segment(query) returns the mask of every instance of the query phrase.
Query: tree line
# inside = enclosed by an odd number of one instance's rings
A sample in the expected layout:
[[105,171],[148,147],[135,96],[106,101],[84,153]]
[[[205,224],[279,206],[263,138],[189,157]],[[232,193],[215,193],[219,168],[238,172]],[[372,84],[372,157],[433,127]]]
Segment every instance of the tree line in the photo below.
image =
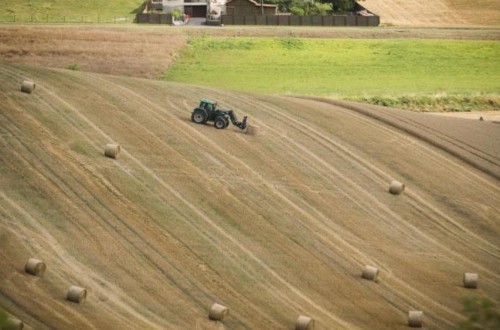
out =
[[[293,15],[308,16],[336,14],[347,13],[355,11],[357,2],[356,0],[262,0],[268,4],[274,4],[278,6],[278,11],[284,13],[292,13]],[[365,0],[358,0],[361,1]]]

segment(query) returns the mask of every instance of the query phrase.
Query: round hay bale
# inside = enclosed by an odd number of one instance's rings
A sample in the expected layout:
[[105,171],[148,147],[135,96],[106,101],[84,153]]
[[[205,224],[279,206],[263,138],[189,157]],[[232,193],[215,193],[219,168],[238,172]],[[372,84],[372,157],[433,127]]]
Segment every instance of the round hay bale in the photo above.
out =
[[29,258],[25,265],[25,272],[35,276],[43,276],[46,270],[46,266],[44,262],[38,259],[34,258]]
[[314,321],[312,318],[305,316],[301,316],[303,315],[299,316],[296,322],[295,330],[313,330],[314,328]]
[[21,86],[21,91],[25,93],[31,94],[34,90],[36,88],[36,84],[32,81],[28,80],[24,80]]
[[106,145],[104,154],[107,157],[115,159],[118,155],[120,151],[120,145],[110,143]]
[[464,273],[463,282],[465,288],[471,288],[476,289],[478,284],[478,274],[476,273]]
[[257,126],[249,125],[248,125],[245,132],[248,135],[254,136],[257,135],[258,131],[258,127]]
[[408,325],[411,327],[422,327],[423,312],[421,311],[409,311],[408,316]]
[[5,322],[1,327],[2,330],[20,330],[24,328],[24,322],[11,316],[9,316]]
[[366,265],[362,272],[362,273],[361,277],[368,280],[375,281],[377,280],[378,272],[379,274],[379,269],[375,267],[367,265]]
[[395,180],[393,180],[390,185],[389,190],[390,193],[396,195],[398,195],[403,192],[405,188],[405,184]]
[[77,303],[83,302],[86,298],[87,294],[87,290],[81,287],[75,286],[71,286],[68,291],[67,294],[67,300]]
[[226,307],[222,305],[215,303],[211,306],[209,313],[209,319],[217,321],[221,321],[225,318],[226,318],[229,313],[229,309]]

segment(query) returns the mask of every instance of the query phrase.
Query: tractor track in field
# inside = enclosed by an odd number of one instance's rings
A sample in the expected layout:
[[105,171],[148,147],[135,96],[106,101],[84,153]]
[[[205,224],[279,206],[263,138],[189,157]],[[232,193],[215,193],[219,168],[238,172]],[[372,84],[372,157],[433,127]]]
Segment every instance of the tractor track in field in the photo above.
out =
[[[96,218],[101,220],[99,221],[103,221],[108,223],[108,227],[112,230],[110,231],[115,233],[120,234],[120,230],[117,230],[116,226],[111,224],[111,222],[107,222],[106,220],[106,216],[98,215],[99,211],[95,210],[92,212],[96,212]],[[67,188],[71,190],[71,186],[68,184],[64,184],[64,181],[53,172],[50,174],[54,176],[61,182],[63,182],[63,185],[67,187]],[[125,225],[126,229],[132,232],[135,232],[135,236],[138,233],[131,227],[122,221],[121,221],[123,225]],[[71,202],[71,199],[77,197],[78,199],[78,193],[77,193],[73,191],[72,196],[68,196],[67,200]],[[128,240],[126,235],[121,234],[122,237],[123,235],[124,240],[128,242],[131,246],[135,246],[133,242]],[[148,242],[147,238],[145,237],[140,237],[140,235],[137,239],[142,242]],[[108,209],[109,212],[118,220],[120,220],[120,217]],[[39,159],[39,157],[33,156],[35,157],[31,157],[31,159]],[[50,166],[45,165],[46,169],[50,170]],[[40,174],[40,176],[45,177],[51,177],[46,175]],[[139,248],[137,248],[137,252],[139,252],[142,250]],[[60,184],[55,183],[54,185],[60,186]],[[71,126],[72,123],[69,120],[68,122]],[[176,282],[171,279],[173,278],[170,278],[171,281],[175,283]],[[53,97],[56,95],[52,94],[51,96]],[[127,204],[126,200],[123,204]],[[156,251],[157,254],[159,254],[159,251]],[[80,275],[83,272],[79,271]],[[178,284],[173,286],[175,287],[179,285]],[[84,203],[86,202],[82,200],[83,204]],[[169,275],[165,273],[166,277],[167,276]],[[84,187],[84,184],[80,186]],[[100,205],[105,207],[106,209],[105,205]],[[91,142],[90,138],[89,141]],[[97,146],[96,149],[98,149]],[[171,266],[173,265],[168,265]],[[191,283],[190,286],[192,285]]]
[[[311,299],[309,299],[299,290],[293,286],[280,276],[269,266],[250,251],[238,243],[235,238],[228,233],[221,227],[216,225],[212,220],[205,216],[203,212],[187,201],[183,196],[175,194],[178,199],[179,199],[209,224],[221,234],[244,252],[259,264],[262,268],[268,272],[279,282],[284,285],[293,292],[301,299],[303,299],[343,327],[353,327],[314,303]],[[152,108],[157,108],[158,111],[170,116],[175,120],[177,118],[171,115],[162,108],[151,102],[130,89],[127,89],[121,86],[116,86],[116,89],[124,89],[128,95],[132,95],[140,99]],[[141,164],[140,166],[152,176],[164,187],[174,193],[175,193],[174,189]],[[198,141],[191,135],[193,134],[197,135],[201,138],[201,134],[197,131],[191,128],[191,134],[185,134],[187,139],[189,138],[196,142]],[[265,180],[257,173],[250,168],[246,168],[253,174],[253,177],[265,184]],[[225,151],[216,144],[211,142],[211,146],[214,150],[218,150],[220,154],[225,154]],[[279,197],[288,202],[288,199],[282,195],[278,193]],[[239,162],[240,167],[246,167],[246,164]],[[237,158],[232,157],[232,161],[238,162]],[[293,202],[289,202],[290,206],[293,206]],[[184,123],[184,126],[193,127]],[[226,153],[226,158],[231,156]],[[135,161],[140,164],[138,160]]]
[[[310,136],[318,143],[325,143],[330,151],[343,155],[349,161],[358,163],[362,167],[367,168],[369,173],[373,173],[378,184],[382,185],[388,182],[391,176],[384,172],[379,168],[363,160],[345,147],[341,146],[330,139],[321,134],[319,128],[305,125],[278,110],[260,103],[258,106],[260,110],[272,112],[274,116],[285,121],[288,126],[296,128],[303,133]],[[447,234],[452,234],[458,239],[471,236],[479,242],[464,239],[464,243],[474,244],[480,249],[498,259],[498,253],[494,253],[489,249],[498,250],[496,246],[469,231],[455,222],[448,216],[438,209],[432,206],[420,196],[413,192],[408,192],[414,206],[427,215],[427,218],[433,219],[437,226]],[[384,204],[380,203],[369,194],[365,194],[363,200],[366,198],[380,207],[386,213],[391,216],[391,220],[397,220],[404,226],[399,233],[409,232],[416,232],[432,244],[445,250],[448,254],[452,254],[463,261],[470,263],[474,267],[481,267],[470,260],[465,258],[440,244],[435,240],[421,232],[414,226],[408,224],[394,212],[387,208]],[[309,152],[307,148],[296,143],[290,138],[285,138],[288,146],[292,145],[303,153],[308,154],[313,164],[319,163],[328,169],[328,172],[337,174],[335,178],[329,178],[332,180],[345,178],[344,174],[336,172],[335,168],[325,162],[320,158]],[[346,183],[355,187],[355,192],[350,196],[358,196],[365,192],[362,188],[351,181]],[[420,294],[413,290],[400,279],[396,279],[399,285],[406,287],[414,295]],[[453,226],[445,226],[438,223],[444,219]],[[498,279],[497,275],[487,269],[481,269],[487,272]],[[250,99],[244,101],[255,106],[255,101]],[[328,219],[320,214],[315,214],[326,221]],[[374,260],[380,265],[384,265],[381,261]],[[432,299],[428,298],[428,303],[432,304]],[[422,242],[422,246],[427,246],[428,244]],[[354,253],[355,251],[351,245],[350,247]],[[459,233],[455,228],[461,229]],[[242,102],[241,97],[237,101]],[[372,202],[368,205],[374,205]]]
[[[8,174],[0,178],[0,235],[12,233],[5,250],[10,259],[0,271],[10,284],[0,284],[0,294],[12,301],[10,313],[27,309],[37,311],[25,316],[28,324],[57,328],[72,322],[86,328],[105,328],[114,325],[147,326],[151,328],[291,328],[299,314],[314,316],[318,329],[339,328],[405,328],[408,308],[424,308],[428,328],[452,329],[460,318],[460,297],[466,293],[458,286],[463,270],[480,272],[482,294],[500,292],[495,268],[499,263],[499,248],[494,239],[498,233],[498,184],[484,171],[448,154],[447,150],[369,115],[327,102],[287,97],[258,96],[185,85],[83,73],[18,67],[0,64],[0,98],[6,110],[0,113],[0,148],[8,157],[0,161],[0,170]],[[258,127],[257,136],[242,134],[233,126],[223,131],[189,122],[190,112],[198,99],[209,95],[235,109],[238,116],[250,115],[250,123]],[[460,140],[423,122],[395,117],[415,130],[453,144],[474,156],[497,161],[498,156],[491,148]],[[46,307],[38,306],[22,287],[29,280],[20,273],[18,257],[37,253],[48,261],[48,276],[28,286],[44,298]],[[87,286],[90,298],[80,306],[69,305],[60,299],[64,294],[61,284],[75,281]],[[222,324],[209,321],[205,315],[213,301],[230,306],[230,317]],[[33,95],[24,95],[7,86],[30,75],[39,84]],[[359,279],[360,269],[369,263],[382,270],[378,284]],[[101,151],[107,142],[119,142],[123,148],[117,161],[104,158]],[[393,177],[407,182],[407,190],[398,198],[387,193],[387,185]],[[454,191],[454,200],[448,199],[448,188]],[[387,148],[401,156],[391,156]],[[67,235],[82,237],[72,241]],[[28,245],[15,249],[22,241]],[[437,184],[436,176],[446,184]]]
[[[329,100],[312,97],[310,99],[325,102],[349,109],[383,122],[392,126],[441,149],[472,165],[494,177],[495,179],[500,180],[500,175],[499,171],[500,163],[500,157],[492,153],[492,150],[485,151],[477,148],[471,143],[457,140],[456,136],[451,136],[440,131],[423,123],[416,122],[415,120],[407,120],[402,116],[398,116],[387,112],[383,114],[378,114],[372,110],[370,110],[371,106],[367,106],[348,104],[346,102]],[[482,162],[488,163],[485,165],[480,163]],[[474,156],[472,157],[468,156],[467,154]],[[476,161],[474,158],[480,159]],[[466,155],[462,153],[465,151]]]
[[[288,125],[297,129],[317,142],[324,145],[329,150],[338,154],[342,157],[349,161],[359,164],[359,168],[366,169],[366,173],[370,173],[377,183],[382,187],[388,183],[392,177],[381,169],[366,161],[347,148],[320,133],[319,127],[308,126],[285,114],[276,109],[260,104],[260,109],[265,109],[271,111],[274,115],[285,119]],[[407,194],[412,198],[414,206],[425,212],[428,218],[433,219],[434,222],[448,233],[452,233],[456,238],[472,236],[484,246],[484,247],[474,242],[463,242],[477,244],[479,248],[488,253],[492,253],[490,249],[496,249],[497,253],[492,254],[494,257],[499,258],[498,247],[476,235],[457,223],[450,217],[438,209],[432,206],[414,191]],[[352,182],[347,183],[356,187],[354,196],[365,193],[365,197],[362,200],[368,199],[380,206],[384,213],[391,216],[393,220],[403,220],[384,205],[376,200],[370,195],[366,194],[363,189]],[[305,146],[300,146],[291,139],[287,137],[288,145],[295,144],[295,147],[300,148],[302,153],[309,153],[310,158],[316,156],[309,152]],[[327,172],[332,173],[336,172],[335,168],[330,165],[323,162],[320,158],[316,157],[317,162],[328,168]],[[336,177],[331,179],[341,179],[347,177],[341,173],[336,173]],[[438,223],[443,219],[452,226],[444,226]],[[411,229],[413,232],[416,228],[411,228],[405,228],[402,232]],[[482,180],[483,183],[490,184],[487,180]],[[446,140],[450,139],[448,136],[444,135]],[[439,132],[435,132],[437,136],[440,136]],[[424,125],[416,125],[421,128]],[[490,185],[494,188],[499,188],[492,185]],[[434,240],[428,238],[430,242]],[[366,204],[373,205],[371,202]],[[350,110],[344,107],[344,110]],[[424,127],[428,130],[432,129]],[[397,134],[393,132],[392,135]],[[456,229],[460,230],[458,233]],[[496,189],[499,193],[500,190]]]
[[[65,109],[71,109],[77,116],[81,118],[95,130],[103,136],[109,141],[110,137],[106,135],[103,131],[96,126],[92,124],[92,122],[86,118],[75,108],[70,104],[66,102],[59,97],[54,93],[46,89],[50,98],[46,100],[47,104],[50,99],[53,102],[54,99],[64,104]],[[122,221],[118,215],[113,216],[124,225],[125,225],[126,229],[134,233],[134,236],[138,236],[137,240],[147,244],[148,241],[148,237],[143,237],[139,236],[137,232],[133,228]],[[128,240],[127,236],[117,231],[111,223],[107,221],[105,216],[96,216],[100,221],[104,221],[108,223],[109,227],[114,229],[113,231],[121,236],[126,241],[132,246],[134,246],[133,242]],[[145,172],[148,172],[155,177],[155,179],[159,180],[151,171],[141,164],[139,160],[134,159]],[[89,137],[82,134],[85,139],[94,146],[97,151],[99,148]],[[175,281],[172,277],[169,277],[169,281],[174,283],[173,288],[177,287],[181,287],[181,285]],[[69,118],[67,123],[75,128],[78,133],[78,128]],[[188,287],[193,288],[191,287],[197,288],[197,285],[194,285],[194,283],[190,283]],[[189,296],[189,290],[183,290],[183,292]],[[133,156],[124,151],[125,154],[129,157],[134,158]],[[168,188],[168,186],[163,182],[161,182],[162,186]],[[153,248],[159,256],[161,252]],[[124,205],[128,204],[131,201],[124,201]],[[140,253],[141,249],[137,247],[136,251]],[[166,277],[168,274],[160,270]],[[31,158],[34,159],[40,159],[36,156]],[[196,297],[190,297],[191,299],[196,300]],[[51,167],[46,166],[47,170]],[[76,192],[73,197],[78,195]],[[39,87],[39,89],[43,89],[43,87]],[[54,172],[52,174],[57,177]],[[62,178],[60,182],[64,182]],[[169,265],[170,269],[173,265]],[[177,271],[182,272],[178,268]],[[69,185],[64,185],[69,188]],[[69,197],[68,200],[72,200]],[[83,273],[80,270],[79,273]],[[173,190],[170,188],[171,192]],[[200,303],[201,307],[203,305]],[[43,174],[40,176],[44,176]]]
[[[235,239],[233,238],[220,227],[219,227],[210,219],[205,216],[202,212],[180,195],[175,192],[169,185],[158,177],[149,169],[136,158],[134,157],[125,150],[123,152],[126,157],[132,158],[135,163],[145,172],[152,176],[160,185],[168,190],[195,212],[200,218],[202,218],[212,226],[221,234],[232,242],[259,263],[262,267],[268,271],[282,284],[289,287],[293,291],[302,299],[304,299],[314,306],[315,304],[312,300],[308,299],[298,290],[290,286],[285,280],[280,277],[265,264],[249,251],[237,243]],[[59,98],[56,94],[49,92],[49,96],[63,103],[67,109],[71,109],[78,116],[82,119],[101,135],[107,138],[108,141],[112,139],[96,126],[91,123],[91,121],[86,118],[68,103]],[[319,310],[328,315],[336,322],[346,327],[347,325],[325,310],[318,306],[317,307]],[[123,96],[130,95],[141,98],[138,94],[131,90],[125,88]],[[124,87],[116,86],[116,91]],[[215,144],[213,144],[214,149],[219,147]],[[157,107],[155,104],[149,104],[153,107]],[[164,110],[158,107],[159,112]],[[143,102],[148,100],[142,98]],[[264,184],[264,181],[261,177],[260,179]],[[225,152],[219,148],[222,153]],[[259,174],[253,173],[257,176]],[[191,139],[196,140],[191,137]]]
[[[18,140],[17,142],[22,145],[23,154],[31,155],[31,157],[21,157],[22,161],[35,171],[38,176],[50,182],[52,186],[57,186],[61,190],[62,186],[66,191],[64,200],[68,203],[74,203],[75,199],[79,199],[80,193],[72,188],[76,184],[69,184],[60,176],[50,169],[55,165],[44,163],[29,147]],[[83,276],[87,285],[91,283],[92,291],[99,291],[100,285],[86,274],[91,274],[95,272],[87,268],[82,267],[81,263],[77,262],[69,253],[64,251],[56,241],[46,230],[42,230],[42,226],[38,225],[37,230],[43,233],[44,240],[50,242],[51,250],[59,256],[61,260],[68,260],[67,265],[70,269],[65,270],[68,275],[71,271],[75,271],[79,276]],[[99,214],[103,211],[93,208],[84,200],[79,200],[89,208],[88,213],[99,220],[98,224],[102,225],[104,221],[108,226],[108,231],[112,237],[114,233],[120,233],[116,226],[106,220],[107,216]],[[141,319],[141,315],[134,312],[137,306],[132,309],[120,301],[127,300],[125,292],[120,292],[116,289],[118,297],[114,299],[115,303],[122,308],[126,307],[127,312]],[[121,218],[103,204],[100,205],[116,219]],[[134,243],[128,239],[126,235],[121,235],[130,246],[134,246]],[[122,222],[128,230],[134,232],[133,228]],[[77,184],[85,191],[85,185],[81,183]],[[106,286],[113,288],[112,284],[108,282]],[[139,237],[139,240],[147,242],[144,238]],[[41,169],[37,169],[39,165],[43,165]],[[18,205],[17,210],[23,210]],[[31,223],[36,224],[37,222],[32,220]],[[150,321],[144,319],[146,324]],[[139,254],[141,249],[136,249]],[[37,159],[37,162],[29,162]],[[122,321],[126,322],[125,316]],[[17,136],[22,136],[18,132]],[[129,299],[128,304],[132,303]],[[87,192],[89,196],[92,193]],[[89,238],[93,235],[87,235]],[[18,147],[12,149],[20,149]],[[11,124],[15,125],[13,121]]]

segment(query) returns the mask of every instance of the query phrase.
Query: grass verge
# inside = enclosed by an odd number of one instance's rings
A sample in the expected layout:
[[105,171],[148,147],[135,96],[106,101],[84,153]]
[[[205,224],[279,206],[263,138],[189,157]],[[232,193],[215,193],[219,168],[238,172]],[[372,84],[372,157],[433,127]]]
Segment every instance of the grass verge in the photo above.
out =
[[318,95],[424,111],[463,111],[499,109],[500,71],[500,43],[493,41],[434,40],[418,40],[414,39],[394,40],[314,39],[288,38],[215,38],[207,36],[189,39],[189,45],[179,60],[163,75],[161,79],[249,92]]

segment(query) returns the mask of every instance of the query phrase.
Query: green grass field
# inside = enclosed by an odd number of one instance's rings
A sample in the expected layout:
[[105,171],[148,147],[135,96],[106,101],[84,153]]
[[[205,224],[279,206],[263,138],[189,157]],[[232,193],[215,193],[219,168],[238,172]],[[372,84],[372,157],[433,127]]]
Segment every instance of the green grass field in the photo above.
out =
[[29,15],[33,15],[40,20],[48,15],[59,16],[104,16],[124,16],[133,14],[136,9],[142,6],[143,0],[112,0],[108,1],[98,0],[68,0],[64,1],[46,0],[31,0],[27,1],[11,0],[2,0],[2,4],[0,7],[0,17],[6,18],[15,14],[20,19],[24,19]]
[[371,103],[423,110],[461,111],[498,109],[500,85],[500,43],[493,41],[400,40],[313,39],[281,38],[202,38],[190,39],[189,46],[175,65],[165,72],[162,79],[242,91],[265,93],[320,95],[353,100],[367,101]]

